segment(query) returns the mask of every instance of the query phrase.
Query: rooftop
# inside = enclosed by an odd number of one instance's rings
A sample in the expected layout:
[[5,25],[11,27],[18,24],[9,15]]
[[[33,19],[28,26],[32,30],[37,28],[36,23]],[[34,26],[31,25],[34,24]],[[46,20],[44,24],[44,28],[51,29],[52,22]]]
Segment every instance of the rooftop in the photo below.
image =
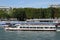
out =
[[9,8],[11,7],[4,6],[0,6],[0,8]]

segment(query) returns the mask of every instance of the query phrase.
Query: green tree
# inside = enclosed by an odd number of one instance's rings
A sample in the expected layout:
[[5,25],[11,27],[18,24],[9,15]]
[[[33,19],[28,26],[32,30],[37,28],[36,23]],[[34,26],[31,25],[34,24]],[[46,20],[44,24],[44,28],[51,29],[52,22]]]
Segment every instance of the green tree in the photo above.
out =
[[9,15],[6,13],[4,12],[6,11],[0,10],[0,18],[9,18]]
[[13,9],[13,14],[12,14],[14,18],[16,18],[21,21],[27,20],[26,19],[26,15],[24,10],[19,8],[17,9]]

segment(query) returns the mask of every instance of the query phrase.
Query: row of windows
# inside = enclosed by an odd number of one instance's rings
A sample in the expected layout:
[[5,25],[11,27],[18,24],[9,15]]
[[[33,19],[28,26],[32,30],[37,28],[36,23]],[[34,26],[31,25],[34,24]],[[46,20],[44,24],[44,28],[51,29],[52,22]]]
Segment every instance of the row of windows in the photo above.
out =
[[57,28],[55,27],[19,27],[22,28]]
[[48,20],[42,21],[42,20],[39,22],[54,22],[52,21],[46,21]]

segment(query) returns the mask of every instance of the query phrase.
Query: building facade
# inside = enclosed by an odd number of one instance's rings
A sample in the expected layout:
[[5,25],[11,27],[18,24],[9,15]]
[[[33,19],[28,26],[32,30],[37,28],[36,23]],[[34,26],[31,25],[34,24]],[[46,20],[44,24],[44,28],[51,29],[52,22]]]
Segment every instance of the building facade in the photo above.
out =
[[0,10],[2,10],[9,14],[11,12],[9,11],[13,9],[10,7],[4,6],[0,6]]
[[55,4],[53,5],[49,5],[51,6],[49,7],[60,8],[60,4]]

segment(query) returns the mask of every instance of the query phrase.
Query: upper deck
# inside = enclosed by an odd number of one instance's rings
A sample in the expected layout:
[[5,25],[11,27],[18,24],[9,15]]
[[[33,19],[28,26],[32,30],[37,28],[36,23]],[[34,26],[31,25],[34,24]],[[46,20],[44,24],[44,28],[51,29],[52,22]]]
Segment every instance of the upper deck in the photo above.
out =
[[30,22],[49,22],[56,23],[60,23],[60,19],[28,19],[25,21]]

